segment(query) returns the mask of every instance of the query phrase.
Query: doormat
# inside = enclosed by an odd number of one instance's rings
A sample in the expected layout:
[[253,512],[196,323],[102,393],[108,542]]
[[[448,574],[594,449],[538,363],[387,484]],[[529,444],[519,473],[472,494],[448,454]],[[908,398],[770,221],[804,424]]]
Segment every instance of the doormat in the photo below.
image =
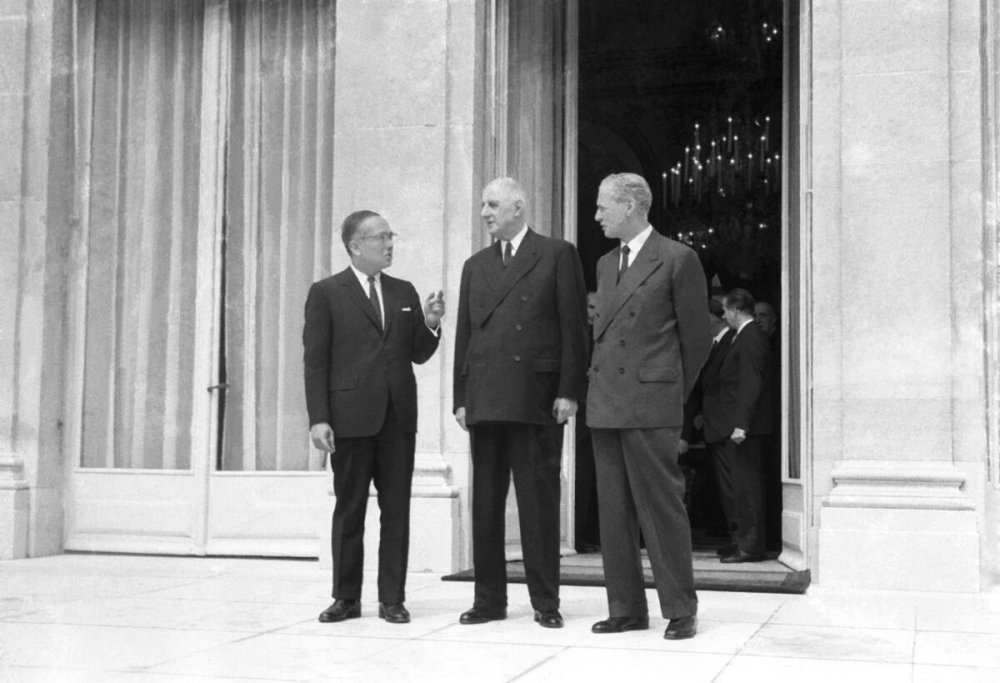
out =
[[[773,559],[761,562],[726,565],[720,563],[714,553],[701,551],[694,554],[694,576],[696,590],[780,593],[785,594],[804,594],[809,585],[811,578],[809,570],[795,571]],[[600,553],[589,553],[562,557],[560,571],[560,584],[568,586],[597,586],[604,587],[605,583]],[[516,560],[507,562],[507,578],[509,583],[526,583],[523,561]],[[442,581],[474,581],[474,575],[471,569],[444,576]],[[643,555],[643,565],[646,588],[655,588],[648,558]]]

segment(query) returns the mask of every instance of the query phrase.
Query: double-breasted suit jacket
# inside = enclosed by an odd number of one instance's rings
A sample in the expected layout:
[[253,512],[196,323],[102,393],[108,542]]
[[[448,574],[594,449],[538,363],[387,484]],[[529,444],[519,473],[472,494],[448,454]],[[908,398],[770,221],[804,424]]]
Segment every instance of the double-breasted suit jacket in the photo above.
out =
[[504,268],[499,242],[471,256],[466,263],[461,277],[460,308],[457,315],[454,378],[454,409],[465,407],[467,425],[488,421],[501,421],[553,425],[552,404],[557,397],[581,401],[584,397],[587,356],[586,313],[582,268],[574,246],[563,240],[542,236],[528,229],[512,262]]
[[313,285],[308,294],[303,331],[306,398],[310,425],[328,422],[338,437],[372,436],[380,430],[390,395],[397,419],[404,431],[417,432],[417,390],[412,364],[426,362],[436,350],[439,340],[426,326],[419,296],[411,283],[385,274],[380,275],[385,316],[384,331],[380,328],[373,306],[350,267]]
[[706,282],[698,257],[691,249],[652,231],[618,282],[620,249],[609,252],[598,263],[597,305],[587,407],[587,422],[592,431],[599,496],[602,552],[611,617],[645,617],[648,611],[639,553],[640,527],[646,541],[662,614],[669,619],[694,615],[698,611],[692,568],[690,527],[684,504],[684,476],[678,461],[678,438],[683,419],[684,405],[708,353],[711,337],[706,306]]
[[503,610],[507,605],[504,532],[505,504],[512,474],[515,485],[529,594],[535,610],[558,609],[560,465],[563,426],[556,423],[552,410],[556,397],[580,401],[584,398],[586,359],[586,298],[581,265],[574,246],[562,240],[542,236],[528,229],[511,261],[504,267],[499,242],[470,256],[463,269],[457,322],[454,376],[454,408],[464,408],[471,439],[473,486],[473,557],[475,568],[475,606],[487,610]]
[[590,368],[587,423],[592,428],[642,428],[681,427],[683,419],[683,406],[694,385],[711,346],[711,336],[706,309],[706,285],[700,262],[692,250],[653,231],[616,286],[620,250],[614,249],[598,261],[598,299],[593,333],[595,344]]

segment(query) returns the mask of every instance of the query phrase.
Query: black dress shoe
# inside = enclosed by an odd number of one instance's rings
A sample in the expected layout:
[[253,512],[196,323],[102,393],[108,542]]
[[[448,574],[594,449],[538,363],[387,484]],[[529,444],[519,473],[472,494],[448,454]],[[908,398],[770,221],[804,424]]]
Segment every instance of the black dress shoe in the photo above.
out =
[[695,615],[676,618],[670,620],[664,634],[664,639],[672,640],[676,640],[692,638],[696,634],[697,626],[697,620]]
[[738,549],[735,553],[721,558],[721,563],[733,563],[756,562],[764,561],[765,556],[761,554],[752,554]]
[[649,626],[648,616],[644,617],[609,617],[608,619],[597,622],[592,626],[592,632],[597,634],[614,633],[618,633],[635,630],[646,630]]
[[553,609],[551,610],[545,610],[541,611],[537,610],[534,613],[534,621],[540,624],[540,626],[547,628],[562,628],[564,625],[564,620],[558,610]]
[[460,615],[460,624],[467,625],[480,624],[496,620],[503,620],[507,618],[507,612],[506,608],[488,608],[476,606]]
[[379,603],[379,617],[387,622],[397,624],[404,624],[410,622],[410,615],[408,611],[402,603]]
[[718,557],[722,558],[730,556],[738,552],[738,548],[734,545],[727,545],[717,549],[716,553]]
[[342,621],[346,619],[357,618],[361,617],[360,603],[356,600],[350,600],[336,599],[327,609],[320,613],[318,620],[323,623],[329,623]]

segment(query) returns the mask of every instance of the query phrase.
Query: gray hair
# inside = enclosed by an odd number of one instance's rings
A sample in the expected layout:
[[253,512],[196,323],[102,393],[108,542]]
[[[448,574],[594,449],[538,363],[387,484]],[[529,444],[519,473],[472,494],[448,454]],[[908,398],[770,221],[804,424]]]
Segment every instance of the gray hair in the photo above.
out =
[[489,182],[487,186],[495,186],[505,191],[510,197],[512,201],[519,201],[526,207],[526,195],[522,185],[512,178],[508,177],[499,177]]
[[643,215],[648,214],[652,204],[652,195],[649,185],[642,176],[632,173],[616,173],[608,176],[601,182],[602,186],[606,185],[611,189],[613,198],[619,202],[632,201]]

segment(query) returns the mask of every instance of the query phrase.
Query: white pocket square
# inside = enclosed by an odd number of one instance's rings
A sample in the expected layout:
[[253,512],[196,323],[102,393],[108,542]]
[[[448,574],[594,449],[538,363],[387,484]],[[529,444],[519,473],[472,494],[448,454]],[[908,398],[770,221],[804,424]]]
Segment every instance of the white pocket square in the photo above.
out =
[[401,312],[410,312],[412,311],[411,307],[403,307],[401,310]]

